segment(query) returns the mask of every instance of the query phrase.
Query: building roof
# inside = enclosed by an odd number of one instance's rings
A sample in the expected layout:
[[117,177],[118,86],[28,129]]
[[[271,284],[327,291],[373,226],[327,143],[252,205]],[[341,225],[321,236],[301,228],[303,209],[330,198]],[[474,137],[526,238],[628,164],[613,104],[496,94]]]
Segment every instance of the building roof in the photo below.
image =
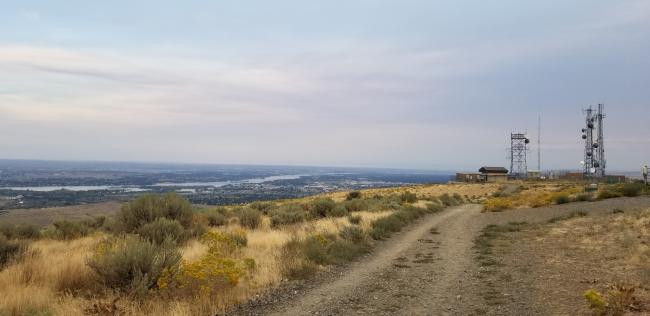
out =
[[498,173],[507,174],[508,172],[508,170],[506,168],[502,167],[484,167],[486,166],[479,168],[479,172],[484,173]]

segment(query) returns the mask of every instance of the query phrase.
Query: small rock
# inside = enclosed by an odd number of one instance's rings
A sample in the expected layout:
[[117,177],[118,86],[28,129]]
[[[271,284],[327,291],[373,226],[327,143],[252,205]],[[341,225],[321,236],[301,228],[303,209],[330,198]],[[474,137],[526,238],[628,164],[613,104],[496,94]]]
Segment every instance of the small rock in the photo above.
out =
[[457,295],[456,298],[457,300],[461,300],[462,296],[461,295]]

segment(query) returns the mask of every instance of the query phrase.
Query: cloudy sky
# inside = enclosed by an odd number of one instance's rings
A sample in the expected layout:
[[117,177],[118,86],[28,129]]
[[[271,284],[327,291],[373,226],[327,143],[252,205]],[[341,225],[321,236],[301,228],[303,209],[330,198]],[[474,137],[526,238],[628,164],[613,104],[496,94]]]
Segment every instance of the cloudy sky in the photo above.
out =
[[[75,1],[0,1],[0,158],[317,165],[452,169],[473,169],[481,165],[504,165],[510,131],[528,131],[535,144],[538,114],[542,117],[543,168],[577,168],[582,155],[580,136],[583,120],[581,109],[589,104],[606,103],[606,141],[609,169],[635,170],[650,157],[650,1],[577,1],[427,1],[423,0],[231,1]],[[529,164],[537,166],[534,146]]]

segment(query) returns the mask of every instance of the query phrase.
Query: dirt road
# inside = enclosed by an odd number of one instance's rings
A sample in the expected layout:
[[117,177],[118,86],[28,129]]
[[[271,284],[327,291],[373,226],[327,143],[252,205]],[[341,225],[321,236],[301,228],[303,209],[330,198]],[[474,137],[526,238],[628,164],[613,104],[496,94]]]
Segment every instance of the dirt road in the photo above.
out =
[[[370,255],[345,267],[337,269],[318,280],[310,281],[282,293],[275,293],[233,313],[239,315],[486,315],[524,315],[547,314],[544,298],[531,298],[530,288],[540,276],[533,273],[522,273],[517,280],[495,279],[488,275],[493,267],[483,267],[476,259],[475,239],[488,224],[503,225],[510,222],[545,223],[551,219],[581,211],[593,216],[609,215],[613,209],[637,209],[650,207],[650,197],[638,197],[566,204],[535,209],[523,209],[497,213],[481,213],[481,205],[466,205],[450,208],[440,213],[427,216],[377,246]],[[513,254],[514,259],[523,271],[532,271],[528,258]]]
[[459,287],[472,263],[472,249],[474,232],[479,230],[480,226],[470,219],[480,213],[481,207],[477,205],[462,205],[425,218],[400,235],[396,235],[377,249],[371,257],[352,264],[348,271],[340,277],[310,291],[293,301],[286,302],[270,311],[270,315],[341,314],[373,315],[382,314],[411,315],[454,314],[454,307],[462,302],[462,293]]

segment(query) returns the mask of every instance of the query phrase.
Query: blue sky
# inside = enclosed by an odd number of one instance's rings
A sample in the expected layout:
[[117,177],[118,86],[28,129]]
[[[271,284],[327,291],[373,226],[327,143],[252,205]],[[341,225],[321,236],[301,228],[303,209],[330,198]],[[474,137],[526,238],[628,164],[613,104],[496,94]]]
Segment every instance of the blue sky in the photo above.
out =
[[[606,141],[609,169],[634,170],[650,158],[650,112],[650,1],[188,1],[0,1],[0,158],[17,158],[359,166],[473,170],[481,165],[504,165],[509,132],[527,130],[535,140],[538,114],[542,116],[543,168],[577,168],[582,155],[580,136],[583,106],[606,103]],[[537,165],[533,146],[529,164]]]

